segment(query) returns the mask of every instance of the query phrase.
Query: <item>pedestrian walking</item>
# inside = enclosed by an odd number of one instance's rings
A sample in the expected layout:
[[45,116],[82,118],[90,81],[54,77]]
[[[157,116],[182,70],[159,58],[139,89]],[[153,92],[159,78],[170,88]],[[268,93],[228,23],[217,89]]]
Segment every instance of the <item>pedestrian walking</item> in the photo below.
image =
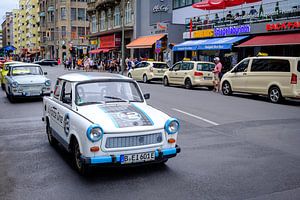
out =
[[215,65],[213,72],[214,76],[214,90],[215,92],[219,92],[220,90],[220,79],[222,68],[222,62],[221,64],[220,59],[219,57],[215,57],[214,59]]

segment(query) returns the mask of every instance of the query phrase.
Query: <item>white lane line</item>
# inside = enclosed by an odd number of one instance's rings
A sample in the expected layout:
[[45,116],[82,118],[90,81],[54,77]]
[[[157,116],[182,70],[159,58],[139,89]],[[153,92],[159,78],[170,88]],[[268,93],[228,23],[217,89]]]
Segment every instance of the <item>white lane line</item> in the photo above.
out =
[[219,125],[219,124],[210,120],[203,118],[199,116],[197,116],[193,114],[187,112],[174,108],[172,108],[172,110],[182,113],[195,118],[203,121],[213,125]]

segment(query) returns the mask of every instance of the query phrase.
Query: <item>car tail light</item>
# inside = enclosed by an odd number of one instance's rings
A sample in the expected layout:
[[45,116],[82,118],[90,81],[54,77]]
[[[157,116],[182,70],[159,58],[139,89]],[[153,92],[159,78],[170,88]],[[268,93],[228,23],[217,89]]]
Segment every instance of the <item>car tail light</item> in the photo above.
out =
[[194,72],[194,76],[203,76],[203,73],[201,72],[196,72],[198,71]]
[[150,72],[153,72],[153,67],[150,67]]
[[293,73],[292,72],[291,80],[291,84],[297,84],[297,75]]

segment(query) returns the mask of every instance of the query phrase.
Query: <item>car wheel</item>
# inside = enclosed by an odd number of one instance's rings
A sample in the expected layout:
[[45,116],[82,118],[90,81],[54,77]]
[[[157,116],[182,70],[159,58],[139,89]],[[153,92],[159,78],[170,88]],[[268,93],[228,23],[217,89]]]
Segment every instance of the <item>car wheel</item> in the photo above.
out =
[[230,85],[226,80],[222,85],[222,94],[228,96],[232,94],[232,90]]
[[6,92],[6,95],[8,99],[11,103],[14,103],[15,102],[15,98],[14,98],[13,94],[11,94],[10,90],[8,87],[8,92]]
[[187,89],[191,89],[192,88],[192,84],[190,79],[188,77],[185,81],[185,88]]
[[164,86],[169,86],[169,82],[167,77],[164,77],[163,82]]
[[46,132],[49,144],[52,146],[53,146],[57,145],[58,141],[53,137],[52,133],[52,129],[48,120],[47,119],[46,126]]
[[269,90],[268,96],[269,100],[273,103],[279,103],[282,99],[282,97],[281,92],[279,88],[275,86],[276,87],[271,87]]
[[2,90],[5,90],[5,84],[1,83],[1,86]]
[[146,74],[144,75],[143,76],[143,82],[146,83],[148,82],[148,79]]
[[73,143],[72,149],[73,159],[73,163],[76,169],[80,174],[85,175],[88,173],[88,169],[89,169],[87,165],[83,162],[81,158],[81,154],[80,150],[79,145],[76,139],[75,139]]
[[131,73],[128,73],[128,77],[131,78],[132,78],[132,77]]

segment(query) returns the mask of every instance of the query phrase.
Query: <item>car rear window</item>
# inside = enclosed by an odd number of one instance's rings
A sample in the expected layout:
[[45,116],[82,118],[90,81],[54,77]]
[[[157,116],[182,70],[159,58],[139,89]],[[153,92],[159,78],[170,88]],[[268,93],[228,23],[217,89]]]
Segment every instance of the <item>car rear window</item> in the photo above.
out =
[[168,68],[168,65],[164,63],[153,63],[153,67],[156,68],[160,69],[164,69]]
[[213,71],[214,67],[215,67],[214,64],[206,63],[198,63],[197,66],[197,71]]
[[254,59],[251,67],[251,71],[254,72],[261,72],[265,71],[276,72],[290,72],[290,64],[288,60],[280,59]]

